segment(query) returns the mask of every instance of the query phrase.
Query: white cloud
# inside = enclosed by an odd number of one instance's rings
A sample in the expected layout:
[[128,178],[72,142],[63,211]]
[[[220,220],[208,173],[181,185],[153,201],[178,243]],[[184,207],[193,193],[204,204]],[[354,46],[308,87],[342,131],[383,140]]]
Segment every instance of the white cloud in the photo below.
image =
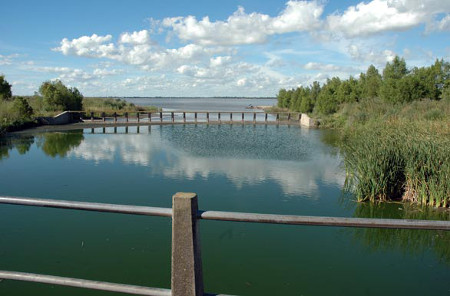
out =
[[305,1],[287,1],[285,9],[276,17],[271,17],[268,15],[254,12],[249,14],[245,13],[244,8],[239,7],[238,10],[225,21],[221,21],[211,22],[208,16],[198,21],[194,16],[167,18],[162,21],[163,26],[172,28],[180,39],[204,45],[231,45],[264,43],[269,35],[306,31],[318,28],[320,25],[320,17],[323,11],[323,6],[316,1],[309,2]]
[[342,14],[337,13],[327,16],[327,28],[329,32],[339,32],[349,37],[365,36],[388,31],[397,31],[406,30],[424,23],[430,22],[433,17],[438,14],[450,11],[450,1],[434,0],[374,0],[367,3],[363,2],[353,6],[348,7]]
[[145,30],[143,30],[138,32],[136,31],[130,34],[131,33],[124,33],[120,36],[119,43],[128,44],[136,44],[134,45],[141,44],[148,44],[152,42],[151,40],[149,31]]
[[351,44],[348,48],[348,52],[351,57],[356,60],[364,62],[367,62],[378,65],[383,65],[387,62],[391,62],[395,57],[396,53],[391,50],[381,50],[379,51],[371,49],[365,49],[355,44]]
[[304,68],[305,69],[310,70],[329,71],[336,71],[341,70],[341,67],[336,65],[330,64],[326,64],[313,62],[309,62],[303,66]]
[[96,58],[101,57],[105,57],[109,56],[115,52],[115,46],[111,43],[105,44],[110,41],[111,41],[112,37],[111,35],[101,36],[94,34],[91,36],[83,36],[79,38],[71,40],[65,38],[60,42],[60,47],[53,49],[55,51],[59,51],[66,55],[71,55],[87,57]]
[[14,60],[20,56],[19,54],[3,55],[0,54],[0,66],[4,66],[13,64]]
[[438,31],[446,32],[450,31],[450,14],[446,14],[441,20],[439,20],[429,23],[426,29],[427,32]]

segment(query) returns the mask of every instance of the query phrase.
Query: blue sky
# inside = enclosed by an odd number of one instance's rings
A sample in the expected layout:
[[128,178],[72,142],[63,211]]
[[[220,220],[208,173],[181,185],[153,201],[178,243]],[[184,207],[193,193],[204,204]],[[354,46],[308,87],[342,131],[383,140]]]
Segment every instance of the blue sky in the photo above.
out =
[[360,75],[372,63],[380,69],[396,55],[404,57],[409,67],[430,65],[436,58],[450,60],[450,0],[434,0],[310,1],[234,1],[131,1],[2,1],[2,19],[0,25],[0,71],[13,86],[13,93],[19,95],[32,95],[43,81],[59,79],[69,86],[76,87],[86,96],[274,96],[280,88],[291,88],[336,76],[343,78]]

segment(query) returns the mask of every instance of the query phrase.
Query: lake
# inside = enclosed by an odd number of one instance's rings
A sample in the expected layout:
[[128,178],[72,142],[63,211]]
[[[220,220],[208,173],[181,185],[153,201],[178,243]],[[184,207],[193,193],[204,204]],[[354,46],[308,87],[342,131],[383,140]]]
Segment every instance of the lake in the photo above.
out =
[[[274,98],[207,98],[201,97],[197,98],[189,97],[178,97],[172,98],[168,97],[166,98],[125,98],[126,101],[133,103],[136,105],[147,106],[153,106],[163,108],[163,111],[238,111],[250,111],[246,108],[250,106],[273,106],[277,104],[277,100]],[[263,110],[253,109],[252,111],[261,111]]]
[[[84,129],[69,132],[35,133],[16,135],[2,140],[0,148],[0,195],[18,196],[165,207],[171,207],[171,196],[177,192],[196,192],[199,197],[199,208],[205,210],[322,216],[399,218],[448,220],[448,212],[391,203],[382,205],[358,204],[342,192],[345,176],[339,153],[333,146],[333,132],[292,126],[179,124],[175,125]],[[450,291],[450,234],[440,231],[402,230],[376,230],[330,227],[273,225],[211,221],[200,221],[200,227],[205,288],[208,292],[245,295],[448,295]],[[167,218],[149,217],[6,205],[0,205],[0,269],[56,275],[165,288],[170,288],[171,220]],[[110,293],[3,280],[0,284],[0,295],[118,295]]]

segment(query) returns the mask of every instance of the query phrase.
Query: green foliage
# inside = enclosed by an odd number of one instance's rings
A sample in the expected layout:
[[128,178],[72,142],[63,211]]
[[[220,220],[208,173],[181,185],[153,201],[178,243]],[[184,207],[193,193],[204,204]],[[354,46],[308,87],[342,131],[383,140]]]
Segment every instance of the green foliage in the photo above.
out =
[[67,88],[61,81],[57,80],[55,81],[48,81],[43,83],[40,87],[39,91],[43,98],[44,103],[47,110],[52,111],[58,110],[59,111],[64,111],[68,110],[77,111],[82,110],[82,105],[83,97],[81,93],[75,88]]
[[33,110],[26,99],[22,97],[15,97],[14,102],[13,100],[12,110],[15,112],[19,113],[23,118],[27,119],[31,119],[31,117],[33,114]]
[[42,149],[46,155],[53,157],[59,156],[60,157],[65,157],[69,151],[76,147],[80,145],[84,138],[82,131],[70,131],[72,132],[56,133],[48,133],[40,135],[37,145]]
[[10,100],[12,97],[11,85],[6,81],[3,75],[0,75],[0,100]]
[[332,79],[328,79],[326,84],[322,88],[318,96],[316,104],[315,109],[318,113],[326,115],[334,113],[338,110],[339,104],[338,98],[337,94],[341,84],[341,80],[337,77],[333,77]]
[[83,103],[83,110],[87,112],[95,112],[99,113],[101,112],[110,113],[118,111],[125,112],[151,111],[157,111],[158,109],[153,106],[137,106],[132,103],[128,103],[127,101],[122,99],[104,98],[84,98]]
[[380,87],[382,83],[382,78],[375,66],[371,65],[370,65],[366,73],[365,74],[361,73],[359,82],[360,86],[361,96],[364,98],[374,98],[379,96],[379,93]]
[[344,161],[347,172],[346,188],[353,192],[359,200],[382,201],[400,199],[427,205],[447,207],[450,203],[450,154],[448,150],[450,146],[450,122],[436,121],[431,122],[424,120],[420,121],[400,120],[391,120],[379,123],[356,126],[348,131],[342,146],[344,155]]

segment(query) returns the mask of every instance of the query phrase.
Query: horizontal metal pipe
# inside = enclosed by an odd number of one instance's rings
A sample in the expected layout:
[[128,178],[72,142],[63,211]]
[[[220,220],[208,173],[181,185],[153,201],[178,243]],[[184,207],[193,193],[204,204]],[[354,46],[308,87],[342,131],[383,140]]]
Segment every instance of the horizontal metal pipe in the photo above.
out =
[[131,285],[113,283],[96,281],[72,278],[38,274],[6,271],[0,271],[0,279],[23,281],[33,282],[66,286],[99,290],[123,293],[138,295],[165,296],[171,296],[171,290],[165,289],[146,287]]
[[[33,282],[39,283],[73,287],[107,291],[139,295],[162,296],[171,296],[171,289],[166,289],[140,286],[97,281],[73,278],[29,273],[20,272],[4,271],[0,270],[0,279]],[[204,296],[231,296],[233,295],[219,294],[215,294],[205,293]]]
[[[330,226],[349,227],[372,228],[422,229],[427,230],[450,230],[450,221],[422,220],[394,219],[356,218],[334,217],[308,216],[282,215],[216,211],[198,211],[198,219],[243,222],[280,224],[301,225]],[[128,214],[155,216],[172,217],[172,208],[165,208],[109,204],[57,200],[14,197],[4,197],[0,196],[0,203],[22,205],[71,209]]]
[[121,205],[116,204],[94,203],[62,200],[42,199],[30,198],[16,197],[0,196],[0,203],[9,204],[32,206],[59,208],[81,210],[118,213],[140,215],[153,216],[172,217],[172,209],[170,208],[149,207],[143,206]]
[[266,223],[277,224],[304,225],[327,226],[352,227],[367,228],[384,228],[407,229],[440,230],[450,231],[450,221],[420,220],[396,219],[355,218],[333,217],[307,216],[281,215],[230,212],[212,211],[199,211],[199,219],[210,220],[230,221],[241,222]]

